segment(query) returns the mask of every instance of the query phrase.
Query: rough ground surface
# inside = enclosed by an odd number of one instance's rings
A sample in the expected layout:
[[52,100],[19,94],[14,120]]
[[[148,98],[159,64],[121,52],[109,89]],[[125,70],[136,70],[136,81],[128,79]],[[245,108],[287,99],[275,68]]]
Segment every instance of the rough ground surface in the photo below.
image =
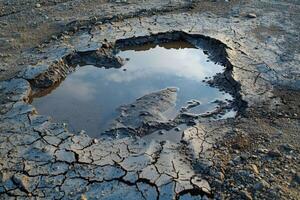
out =
[[[55,199],[250,199],[299,199],[300,193],[299,133],[300,97],[300,54],[299,49],[300,5],[298,1],[190,1],[99,1],[95,0],[49,1],[1,0],[0,5],[0,105],[0,199],[32,199],[36,198]],[[64,124],[54,123],[48,117],[39,115],[28,102],[31,90],[41,86],[48,86],[65,77],[70,69],[68,60],[71,55],[81,55],[99,49],[108,48],[117,41],[128,38],[172,31],[204,36],[218,40],[220,45],[215,47],[224,49],[223,56],[227,56],[225,65],[232,68],[232,78],[239,84],[234,87],[242,99],[247,102],[247,108],[235,119],[213,121],[199,119],[193,127],[183,131],[182,139],[180,144],[169,142],[148,142],[130,137],[101,139],[97,140],[89,137],[84,133],[77,135],[70,133]],[[218,86],[217,80],[212,82]]]

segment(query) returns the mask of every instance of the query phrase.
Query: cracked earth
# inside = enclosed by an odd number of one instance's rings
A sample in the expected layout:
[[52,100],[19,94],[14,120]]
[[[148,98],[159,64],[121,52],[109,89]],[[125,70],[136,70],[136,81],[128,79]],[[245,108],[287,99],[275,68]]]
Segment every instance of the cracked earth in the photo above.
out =
[[[18,0],[13,2],[9,1],[0,1],[0,143],[0,199],[183,199],[299,199],[300,193],[299,132],[300,99],[299,63],[300,65],[299,38],[300,4],[296,1],[136,1],[102,1],[98,0],[80,1],[29,1]],[[48,116],[41,115],[30,103],[32,93],[49,88],[64,79],[78,63],[92,62],[96,66],[108,65],[119,66],[122,61],[112,55],[112,49],[117,46],[139,44],[164,40],[176,40],[183,37],[190,40],[198,47],[211,52],[211,60],[222,63],[226,68],[225,73],[219,74],[206,82],[233,95],[235,99],[233,105],[239,112],[235,118],[212,120],[207,116],[182,116],[171,122],[161,122],[158,111],[169,103],[157,103],[155,117],[136,120],[136,110],[130,111],[130,117],[125,119],[120,116],[122,123],[122,137],[109,134],[102,138],[92,138],[85,133],[75,134],[68,130],[67,124],[55,122]],[[161,126],[174,128],[173,123],[178,123],[187,120],[192,121],[192,125],[182,131],[181,142],[145,140],[141,136],[146,135],[150,128]],[[121,128],[118,123],[115,129]],[[203,45],[203,41],[207,41],[207,45]]]

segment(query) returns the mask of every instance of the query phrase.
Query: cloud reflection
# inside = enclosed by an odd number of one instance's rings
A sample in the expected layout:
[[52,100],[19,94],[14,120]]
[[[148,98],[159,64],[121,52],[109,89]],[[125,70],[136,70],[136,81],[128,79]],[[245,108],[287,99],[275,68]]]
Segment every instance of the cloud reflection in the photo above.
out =
[[87,74],[89,74],[89,71],[87,67],[87,70],[78,70],[73,76],[69,78],[69,80],[63,82],[63,84],[64,90],[57,91],[65,93],[63,94],[64,96],[67,95],[77,100],[82,101],[89,101],[95,98],[97,92],[94,84],[85,80]]
[[179,78],[183,78],[196,81],[201,81],[207,76],[212,76],[218,72],[221,72],[223,68],[222,66],[218,66],[211,62],[207,62],[207,56],[203,54],[202,50],[189,48],[177,50],[178,49],[166,49],[162,47],[157,46],[155,49],[151,49],[146,52],[141,52],[129,50],[119,53],[119,56],[131,59],[122,67],[127,69],[126,74],[122,71],[119,70],[112,73],[105,78],[110,81],[121,82],[129,82],[136,79],[142,79],[146,77],[157,75],[157,76],[166,75],[170,76],[174,75]]

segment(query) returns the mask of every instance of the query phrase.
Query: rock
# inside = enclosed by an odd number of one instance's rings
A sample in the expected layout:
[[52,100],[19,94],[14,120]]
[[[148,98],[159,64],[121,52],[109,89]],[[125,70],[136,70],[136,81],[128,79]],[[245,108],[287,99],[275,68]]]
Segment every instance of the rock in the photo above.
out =
[[157,133],[160,135],[164,135],[166,133],[162,130],[161,130]]
[[24,190],[28,192],[29,188],[29,177],[25,175],[21,174],[16,174],[12,177],[14,182],[15,183],[19,186],[17,187],[22,188],[20,189]]
[[216,174],[216,178],[220,179],[222,182],[224,180],[225,176],[222,172],[217,172]]
[[199,188],[204,192],[208,194],[212,193],[211,192],[211,189],[209,184],[206,180],[202,179],[199,177],[193,177],[191,181],[192,183],[193,184],[197,186]]
[[112,46],[108,43],[103,43],[102,46],[104,48],[110,48]]
[[93,139],[93,143],[96,144],[99,142],[97,139]]
[[38,3],[34,6],[37,8],[40,8],[41,6],[42,5]]
[[232,161],[236,164],[239,164],[241,161],[242,160],[240,156],[236,156]]
[[279,150],[275,149],[273,150],[268,151],[268,156],[273,157],[281,157],[282,156]]
[[256,151],[258,151],[258,153],[267,153],[269,150],[265,148],[260,148]]
[[256,14],[254,13],[249,13],[245,16],[248,18],[257,18]]
[[179,127],[175,127],[174,130],[179,132],[181,129]]
[[293,182],[299,184],[300,184],[300,173],[299,172],[295,174],[293,178]]
[[240,191],[240,193],[243,197],[244,199],[248,200],[252,200],[252,197],[250,193],[244,190]]
[[213,166],[213,162],[206,159],[201,159],[203,160],[199,160],[195,165],[195,168],[201,172],[202,173],[208,173],[210,168],[211,167]]
[[86,196],[87,195],[82,194],[80,199],[83,200],[88,200]]
[[261,191],[261,190],[270,188],[270,184],[263,179],[262,178],[259,182],[254,185],[253,189],[257,191]]
[[249,158],[248,154],[244,153],[243,152],[240,156],[242,160],[247,160]]
[[294,146],[293,146],[289,144],[282,144],[280,147],[285,150],[287,151],[291,151],[295,149]]
[[258,167],[254,164],[250,164],[251,168],[255,174],[259,174],[259,172]]

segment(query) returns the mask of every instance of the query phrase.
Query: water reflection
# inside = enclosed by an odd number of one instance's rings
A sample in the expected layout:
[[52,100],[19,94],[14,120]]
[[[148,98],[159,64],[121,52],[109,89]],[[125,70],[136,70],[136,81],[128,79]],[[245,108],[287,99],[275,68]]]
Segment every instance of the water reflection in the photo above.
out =
[[198,106],[193,108],[193,112],[201,113],[213,109],[216,105],[210,102],[216,99],[232,99],[230,95],[221,93],[218,89],[210,87],[201,81],[206,77],[210,77],[219,72],[222,72],[223,67],[212,62],[208,62],[208,57],[204,54],[202,50],[192,47],[189,43],[181,42],[174,42],[165,44],[150,46],[145,45],[128,49],[124,49],[117,55],[127,59],[124,66],[120,69],[111,68],[107,69],[88,66],[79,67],[62,82],[60,86],[46,95],[33,100],[33,105],[36,106],[39,113],[52,116],[55,120],[68,122],[72,129],[79,131],[82,129],[86,130],[88,134],[95,137],[108,128],[110,123],[116,116],[116,109],[121,105],[131,103],[137,98],[154,91],[160,90],[167,87],[175,87],[179,88],[178,96],[175,109],[179,110],[182,106],[186,106],[189,100],[196,99],[202,103]]

